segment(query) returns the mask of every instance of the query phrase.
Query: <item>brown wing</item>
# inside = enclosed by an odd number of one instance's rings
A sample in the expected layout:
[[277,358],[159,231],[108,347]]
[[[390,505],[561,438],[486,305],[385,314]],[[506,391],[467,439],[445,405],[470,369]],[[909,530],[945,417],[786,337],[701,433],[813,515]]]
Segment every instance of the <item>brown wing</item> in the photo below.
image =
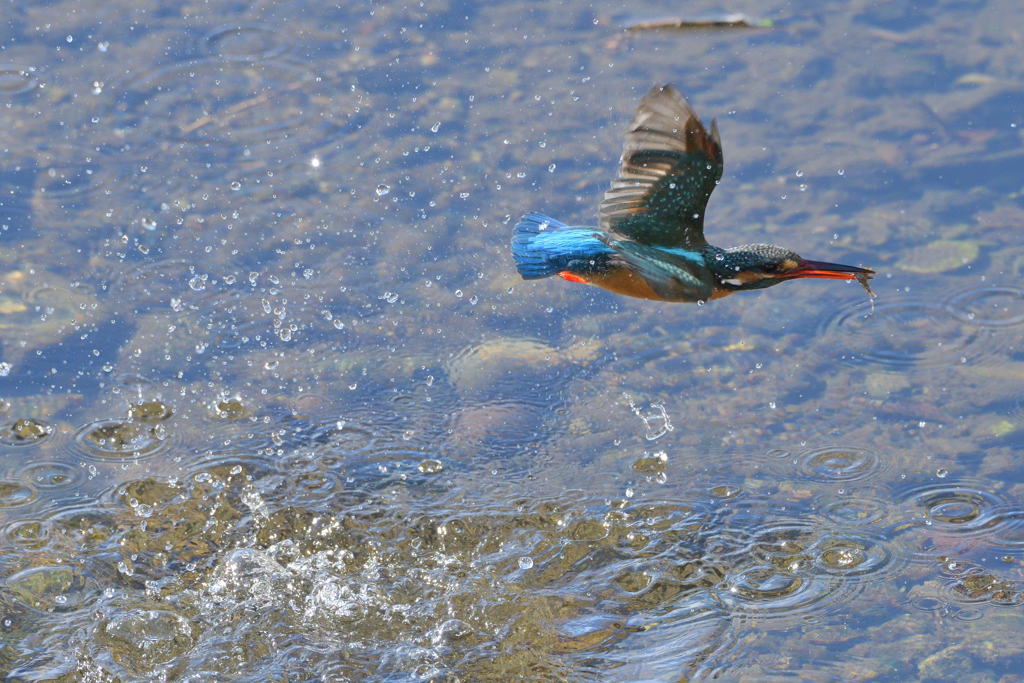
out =
[[707,244],[703,234],[703,220],[707,202],[722,174],[723,160],[719,133],[713,120],[710,135],[681,93],[672,84],[653,88],[643,97],[627,130],[619,174],[599,207],[599,224],[602,229],[645,244],[699,249]]

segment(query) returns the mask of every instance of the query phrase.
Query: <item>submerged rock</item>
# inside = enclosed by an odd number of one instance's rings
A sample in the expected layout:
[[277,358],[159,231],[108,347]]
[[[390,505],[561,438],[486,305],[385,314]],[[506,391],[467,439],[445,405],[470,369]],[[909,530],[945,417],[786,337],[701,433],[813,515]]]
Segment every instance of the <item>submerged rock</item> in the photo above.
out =
[[910,250],[896,265],[900,269],[914,273],[929,274],[942,273],[958,269],[974,261],[979,256],[979,245],[976,241],[964,240],[950,240],[942,239]]

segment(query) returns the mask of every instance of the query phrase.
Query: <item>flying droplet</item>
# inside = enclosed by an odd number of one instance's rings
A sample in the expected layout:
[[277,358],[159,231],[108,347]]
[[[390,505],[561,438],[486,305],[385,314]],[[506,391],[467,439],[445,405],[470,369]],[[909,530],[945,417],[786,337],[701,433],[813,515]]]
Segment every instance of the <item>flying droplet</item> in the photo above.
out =
[[937,478],[944,478],[948,475],[948,471],[944,468],[939,468],[936,473]]
[[232,181],[230,184],[231,189],[234,191],[239,191],[241,188],[241,183],[237,181]]
[[197,275],[190,279],[188,284],[191,289],[195,291],[200,291],[205,289],[205,279]]
[[390,186],[382,183],[377,186],[376,191],[377,196],[384,196],[390,193]]
[[797,170],[795,174],[797,178],[798,177],[799,178],[804,176],[804,172],[801,170]]
[[440,126],[440,122],[436,122],[431,128],[431,132],[437,133],[439,130]]
[[718,252],[715,256],[716,260],[719,261],[723,261],[725,257],[724,256],[723,254],[719,253]]
[[531,558],[527,556],[523,556],[518,559],[518,565],[520,569],[527,570],[534,566],[534,562]]
[[552,173],[554,172],[556,168],[556,164],[553,163],[549,165],[548,170],[551,174]]

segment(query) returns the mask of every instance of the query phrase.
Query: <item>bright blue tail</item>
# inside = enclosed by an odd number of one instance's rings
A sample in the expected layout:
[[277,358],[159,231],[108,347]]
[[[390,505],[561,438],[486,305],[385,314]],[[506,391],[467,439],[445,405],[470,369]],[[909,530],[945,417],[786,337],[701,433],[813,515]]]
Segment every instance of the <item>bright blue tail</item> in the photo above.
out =
[[614,252],[597,238],[595,228],[571,227],[552,218],[536,213],[530,213],[523,217],[513,230],[512,251],[519,274],[526,280],[548,277],[562,271],[591,270],[601,264]]

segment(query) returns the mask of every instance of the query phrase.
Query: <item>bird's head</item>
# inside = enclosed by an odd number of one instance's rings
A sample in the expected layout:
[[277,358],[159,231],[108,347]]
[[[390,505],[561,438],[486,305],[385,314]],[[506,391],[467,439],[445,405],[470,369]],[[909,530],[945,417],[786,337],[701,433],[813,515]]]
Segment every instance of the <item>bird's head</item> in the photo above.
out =
[[858,267],[832,263],[808,260],[789,250],[774,245],[762,244],[750,244],[726,250],[710,247],[706,250],[705,259],[718,281],[718,286],[729,291],[735,291],[766,288],[787,280],[806,278],[838,279],[851,280],[862,274],[870,277],[875,271]]

